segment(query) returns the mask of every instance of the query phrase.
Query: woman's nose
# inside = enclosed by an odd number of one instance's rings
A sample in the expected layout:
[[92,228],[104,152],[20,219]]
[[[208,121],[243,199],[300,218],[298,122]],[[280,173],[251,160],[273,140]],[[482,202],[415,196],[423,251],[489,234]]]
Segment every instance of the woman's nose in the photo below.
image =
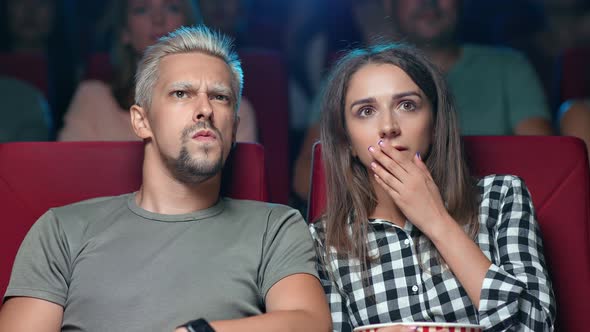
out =
[[398,120],[394,114],[388,113],[380,119],[380,127],[379,134],[380,138],[386,138],[398,136],[401,132]]

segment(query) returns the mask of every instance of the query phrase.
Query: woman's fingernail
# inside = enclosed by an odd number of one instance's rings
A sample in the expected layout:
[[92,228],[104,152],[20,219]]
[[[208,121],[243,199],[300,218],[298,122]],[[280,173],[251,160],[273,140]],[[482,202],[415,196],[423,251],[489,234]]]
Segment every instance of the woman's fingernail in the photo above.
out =
[[421,157],[421,156],[420,152],[417,152],[416,155],[418,158],[418,159],[422,160]]
[[377,165],[376,164],[375,162],[371,162],[370,166],[371,166],[372,169],[375,169]]
[[379,140],[378,145],[383,146],[384,143],[383,140]]
[[408,326],[407,329],[407,331],[413,331],[411,332],[416,331],[417,331],[418,327],[416,326]]
[[374,152],[375,150],[373,146],[369,146],[368,149],[370,152]]

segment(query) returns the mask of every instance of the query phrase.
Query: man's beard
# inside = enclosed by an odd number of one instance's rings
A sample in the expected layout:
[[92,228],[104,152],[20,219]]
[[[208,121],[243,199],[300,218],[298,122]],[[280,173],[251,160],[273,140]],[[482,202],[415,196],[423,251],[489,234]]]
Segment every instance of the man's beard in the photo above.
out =
[[196,131],[202,129],[207,129],[215,132],[218,140],[222,139],[219,131],[207,122],[200,122],[184,129],[182,135],[182,146],[178,158],[168,158],[168,163],[171,167],[172,173],[176,179],[183,183],[190,184],[199,184],[209,179],[218,174],[221,170],[223,165],[222,160],[223,153],[219,153],[219,157],[214,160],[209,160],[210,146],[199,147],[205,155],[205,158],[196,159],[192,157],[187,148],[187,143],[192,139],[191,135]]

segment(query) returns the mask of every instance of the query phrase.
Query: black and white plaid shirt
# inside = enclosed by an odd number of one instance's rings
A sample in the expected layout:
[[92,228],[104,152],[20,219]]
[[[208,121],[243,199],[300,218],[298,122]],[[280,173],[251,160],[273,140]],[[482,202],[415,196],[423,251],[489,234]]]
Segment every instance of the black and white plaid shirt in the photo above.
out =
[[[492,263],[485,276],[480,294],[479,311],[472,303],[463,287],[448,268],[443,268],[433,259],[430,251],[424,250],[420,253],[422,260],[421,266],[416,254],[414,243],[418,238],[418,229],[407,220],[403,229],[385,220],[371,220],[368,236],[369,255],[379,259],[368,266],[370,284],[364,289],[359,271],[359,261],[355,259],[338,259],[331,254],[326,263],[331,265],[334,280],[330,279],[322,264],[317,264],[321,279],[331,308],[334,331],[349,331],[358,326],[390,322],[415,321],[458,322],[484,325],[486,331],[552,331],[556,312],[554,297],[544,261],[542,242],[529,192],[521,179],[514,176],[491,175],[480,180],[478,184],[481,190],[482,199],[479,211],[480,229],[475,242]],[[323,225],[319,222],[309,226],[320,256],[325,254]]]

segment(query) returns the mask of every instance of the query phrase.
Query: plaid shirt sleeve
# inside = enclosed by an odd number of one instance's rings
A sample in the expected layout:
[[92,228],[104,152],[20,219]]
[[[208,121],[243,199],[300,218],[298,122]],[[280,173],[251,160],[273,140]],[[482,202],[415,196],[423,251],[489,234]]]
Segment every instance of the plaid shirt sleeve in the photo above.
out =
[[323,229],[319,224],[322,222],[318,222],[315,224],[310,224],[310,231],[314,240],[318,258],[317,265],[318,274],[329,304],[332,318],[333,331],[344,332],[352,332],[353,328],[348,315],[348,312],[344,297],[340,291],[336,283],[332,279],[321,260],[321,257],[325,257],[325,250],[322,239]]
[[479,309],[480,323],[490,328],[486,331],[552,331],[556,313],[555,302],[543,254],[542,242],[529,192],[522,180],[513,176],[497,176],[490,178],[492,188],[489,202],[489,206],[483,205],[491,217],[489,222],[495,221],[496,250],[493,250],[492,263],[484,279],[480,298]]

